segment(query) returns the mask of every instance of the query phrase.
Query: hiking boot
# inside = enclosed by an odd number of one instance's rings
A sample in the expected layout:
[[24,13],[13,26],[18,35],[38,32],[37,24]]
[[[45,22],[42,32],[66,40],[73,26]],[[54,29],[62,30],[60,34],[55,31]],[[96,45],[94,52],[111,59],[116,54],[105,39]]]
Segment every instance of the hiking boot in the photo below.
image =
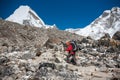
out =
[[69,59],[68,61],[67,59],[67,63],[70,63]]
[[74,65],[78,65],[76,63],[72,63]]

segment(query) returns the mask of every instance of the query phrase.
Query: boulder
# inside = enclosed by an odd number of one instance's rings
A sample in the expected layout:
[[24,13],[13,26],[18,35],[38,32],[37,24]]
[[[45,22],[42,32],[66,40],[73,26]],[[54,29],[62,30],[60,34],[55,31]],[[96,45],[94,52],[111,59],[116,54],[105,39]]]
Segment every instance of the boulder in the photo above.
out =
[[107,50],[106,49],[105,47],[99,47],[98,49],[97,47],[97,51],[103,53]]
[[109,47],[108,48],[106,51],[107,52],[113,53],[118,51],[119,50],[115,47],[111,47],[113,46]]
[[13,73],[13,68],[10,66],[0,66],[0,75],[1,73],[0,77],[3,77],[12,75],[14,72]]
[[105,46],[109,47],[110,44],[108,43],[110,42],[109,39],[110,38],[102,38],[98,40],[98,46]]
[[9,61],[11,61],[5,56],[0,56],[0,65],[2,65],[8,62]]

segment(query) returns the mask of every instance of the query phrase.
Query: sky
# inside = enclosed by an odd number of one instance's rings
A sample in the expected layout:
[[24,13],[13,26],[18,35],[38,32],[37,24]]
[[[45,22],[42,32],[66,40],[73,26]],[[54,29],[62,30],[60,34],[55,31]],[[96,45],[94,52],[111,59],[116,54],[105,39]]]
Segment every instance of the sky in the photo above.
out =
[[38,15],[44,22],[46,24],[51,25],[56,24],[56,25],[59,29],[64,30],[68,28],[75,28],[73,29],[79,28],[83,28],[90,24],[93,21],[100,16],[103,12],[103,11],[107,10],[111,10],[113,6],[114,7],[120,7],[120,0],[0,0],[0,16],[2,19],[6,19],[8,17],[21,5],[26,5],[30,6],[31,9],[35,11]]

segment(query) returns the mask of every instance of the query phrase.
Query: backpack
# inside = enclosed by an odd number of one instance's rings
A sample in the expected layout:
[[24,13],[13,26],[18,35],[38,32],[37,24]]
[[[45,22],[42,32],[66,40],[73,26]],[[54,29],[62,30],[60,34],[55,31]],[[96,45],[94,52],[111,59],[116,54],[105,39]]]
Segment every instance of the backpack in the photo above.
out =
[[77,51],[78,49],[78,47],[76,41],[73,40],[71,41],[70,42],[73,48],[73,51]]

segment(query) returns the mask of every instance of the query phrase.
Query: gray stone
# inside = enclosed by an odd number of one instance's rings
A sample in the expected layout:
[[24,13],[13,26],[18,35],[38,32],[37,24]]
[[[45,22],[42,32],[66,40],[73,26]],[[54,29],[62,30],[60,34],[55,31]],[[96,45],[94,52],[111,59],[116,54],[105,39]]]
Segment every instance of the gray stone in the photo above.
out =
[[14,73],[12,67],[11,66],[7,66],[3,67],[5,66],[0,66],[1,70],[0,68],[0,73],[1,75],[0,76],[4,77],[5,76],[9,76],[13,74]]
[[56,57],[55,62],[57,63],[61,63],[62,61],[62,59],[58,57]]
[[101,67],[98,69],[102,72],[108,72],[108,68],[104,66],[105,67]]
[[23,54],[21,58],[23,59],[27,59],[25,60],[30,59],[31,59],[35,57],[37,55],[34,53],[26,53],[24,54]]
[[10,60],[5,56],[0,56],[0,65],[1,65],[8,62]]
[[99,47],[98,49],[97,47],[97,51],[103,53],[107,50],[103,47]]

